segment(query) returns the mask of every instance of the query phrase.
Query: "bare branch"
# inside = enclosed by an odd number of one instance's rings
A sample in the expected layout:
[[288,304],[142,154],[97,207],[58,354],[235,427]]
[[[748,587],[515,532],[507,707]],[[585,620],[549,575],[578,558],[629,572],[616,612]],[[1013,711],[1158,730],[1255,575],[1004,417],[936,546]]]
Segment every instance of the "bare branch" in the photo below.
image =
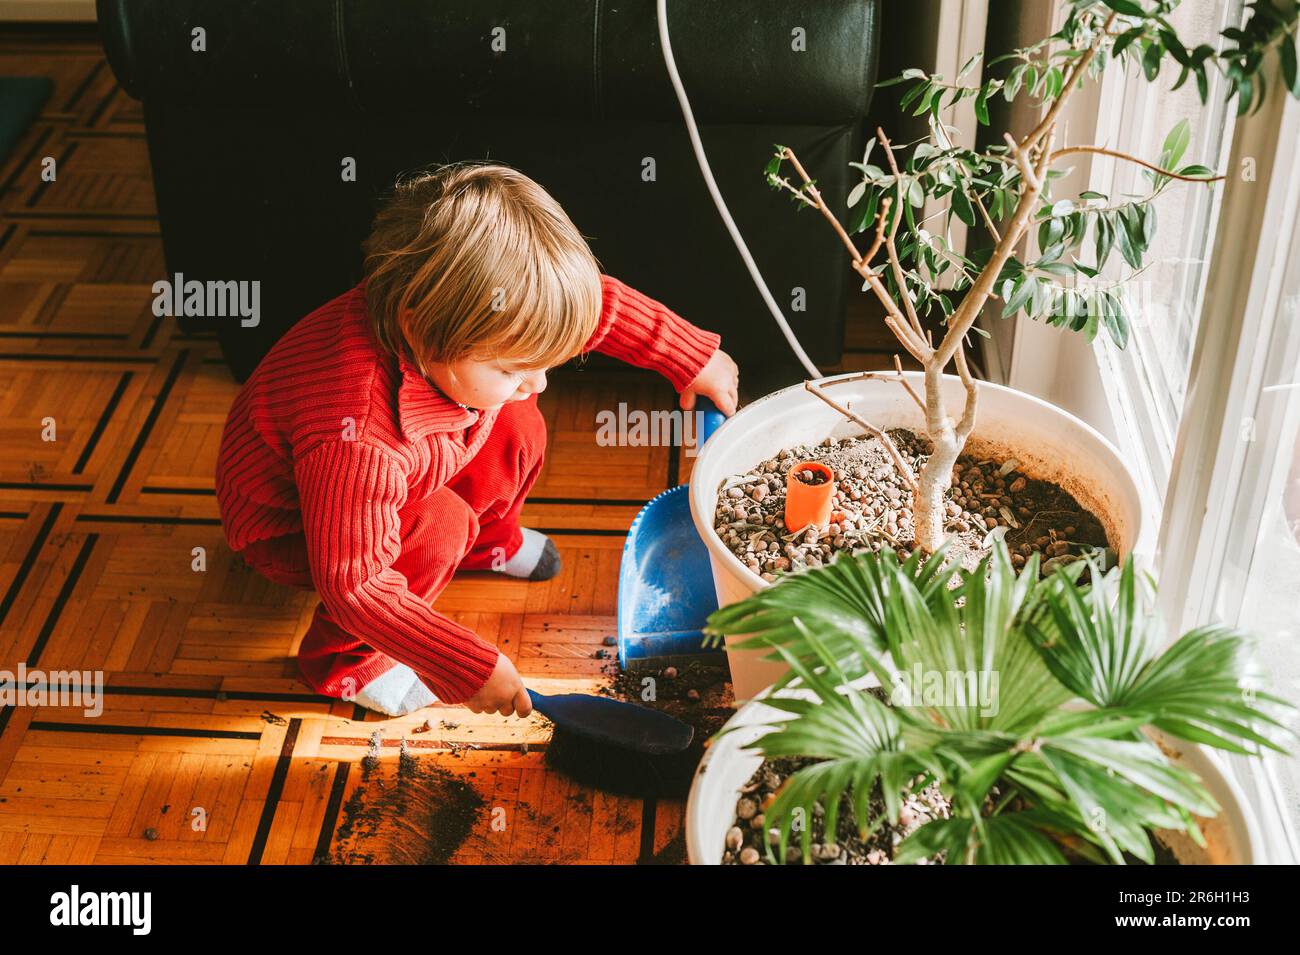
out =
[[953,356],[987,300],[1003,267],[1026,232],[1042,187],[1042,178],[1045,174],[1055,135],[1053,128],[1048,131],[1048,146],[1040,151],[1037,169],[1031,167],[1024,150],[1012,140],[1013,151],[1022,171],[1021,193],[1015,210],[990,258],[951,318],[946,332],[935,353],[935,360],[942,369]]
[[884,318],[886,325],[909,353],[919,362],[924,364],[933,350],[907,325],[907,320],[901,312],[881,280],[874,272],[865,260],[859,260],[854,267],[869,285],[886,311]]
[[828,220],[856,261],[860,258],[857,249],[848,233],[826,204],[821,194],[792,150],[787,147],[784,151],[784,156],[789,159],[801,177],[804,181],[804,188],[813,198],[813,204],[822,211],[824,217]]
[[871,268],[870,261],[875,256],[885,239],[884,230],[892,200],[886,196],[881,202],[877,218],[875,239],[868,253],[854,262],[853,267],[866,280],[886,309],[885,321],[887,326],[905,348],[919,361],[924,362],[925,356],[920,353],[920,339],[905,326],[903,317],[887,290]]
[[955,354],[957,370],[966,390],[966,399],[961,418],[956,427],[957,440],[964,444],[973,429],[975,423],[978,394],[978,384],[971,374],[968,366],[964,343],[957,350]]
[[897,379],[911,396],[923,412],[924,410],[924,404],[905,378],[902,371],[901,362],[897,354],[893,355]]
[[857,424],[879,440],[889,454],[898,471],[913,492],[917,491],[917,482],[914,474],[902,457],[892,439],[883,431],[827,396],[812,380],[806,380],[804,384],[805,388],[847,418]]
[[862,275],[886,310],[885,322],[887,326],[908,352],[922,364],[926,361],[929,351],[923,338],[908,326],[908,321],[890,295],[879,278],[871,269],[869,260],[880,247],[888,205],[884,203],[878,214],[876,239],[869,257],[860,255],[854,242],[828,207],[795,154],[787,146],[782,156],[789,159],[806,184],[806,188],[815,200],[814,204],[833,227],[850,253],[855,271]]
[[[858,377],[874,379],[886,379],[897,382],[901,385],[924,414],[926,410],[925,405],[907,380],[903,375],[900,361],[897,355],[894,355],[895,373],[891,374],[884,371],[872,371],[863,373]],[[842,380],[848,381],[855,380],[851,378]]]
[[1020,169],[1023,181],[1027,184],[1036,192],[1040,192],[1043,184],[1036,175],[1029,161],[1028,151],[1020,147],[1009,133],[1004,133],[1004,138]]
[[[920,335],[924,334],[919,318],[911,301],[904,275],[895,245],[895,235],[903,215],[901,206],[899,212],[895,215],[886,244],[887,253],[898,291],[911,326]],[[882,129],[877,127],[877,137],[882,145],[899,191],[900,204],[906,201],[902,194],[901,175],[890,141]]]
[[884,229],[887,219],[887,215],[892,203],[892,199],[886,197],[881,200],[877,218],[875,239],[868,252],[852,264],[856,270],[862,265],[868,265],[878,252],[884,240]]
[[1165,169],[1136,157],[1124,153],[1098,146],[1073,146],[1058,150],[1051,154],[1051,162],[1067,155],[1081,153],[1093,153],[1131,162],[1162,175],[1173,179],[1191,182],[1210,182],[1221,181],[1225,179],[1225,175],[1207,176],[1195,176],[1183,175],[1173,171]]
[[1001,237],[977,191],[973,187],[971,193],[971,197],[980,212],[988,231],[996,244],[1001,241]]
[[771,176],[771,181],[775,182],[788,190],[803,202],[809,206],[816,207],[816,203],[807,197],[802,191],[797,189],[784,177]]
[[1061,91],[1038,125],[1019,142],[1020,148],[1026,150],[1037,144],[1054,125],[1065,103],[1073,91],[1078,81],[1099,50],[1103,39],[1110,36],[1110,28],[1117,14],[1112,12],[1107,18],[1103,26],[1087,50],[1076,62],[1064,81]]

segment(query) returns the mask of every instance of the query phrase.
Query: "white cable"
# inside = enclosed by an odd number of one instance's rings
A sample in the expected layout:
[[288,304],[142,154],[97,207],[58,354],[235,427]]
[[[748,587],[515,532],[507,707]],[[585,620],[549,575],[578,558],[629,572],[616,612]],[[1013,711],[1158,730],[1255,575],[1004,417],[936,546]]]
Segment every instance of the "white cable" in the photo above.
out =
[[754,261],[722,197],[710,168],[688,99],[675,63],[668,32],[666,0],[657,0],[657,15],[660,40],[668,73],[680,104],[694,151],[710,194],[762,297],[799,361],[815,380],[823,376],[805,352],[776,303]]

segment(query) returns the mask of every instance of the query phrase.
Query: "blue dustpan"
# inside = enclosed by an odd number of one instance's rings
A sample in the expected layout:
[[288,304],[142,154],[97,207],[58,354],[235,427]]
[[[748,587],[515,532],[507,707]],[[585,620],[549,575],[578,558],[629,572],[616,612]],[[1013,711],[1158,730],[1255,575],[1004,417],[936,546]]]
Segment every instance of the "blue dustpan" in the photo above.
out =
[[[618,648],[620,668],[633,669],[665,662],[668,657],[721,655],[723,651],[703,648],[703,622],[718,606],[707,549],[695,529],[689,506],[688,485],[681,485],[658,494],[639,512],[630,527],[621,558],[618,600]],[[697,397],[696,410],[704,412],[697,448],[726,420],[709,400]]]

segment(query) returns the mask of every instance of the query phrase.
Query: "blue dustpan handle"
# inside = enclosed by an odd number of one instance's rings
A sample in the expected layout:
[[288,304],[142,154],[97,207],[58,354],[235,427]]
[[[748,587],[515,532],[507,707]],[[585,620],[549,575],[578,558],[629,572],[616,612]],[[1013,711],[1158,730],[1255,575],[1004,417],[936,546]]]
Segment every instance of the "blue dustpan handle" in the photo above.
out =
[[697,439],[697,451],[701,448],[718,428],[725,422],[726,418],[717,408],[710,398],[702,396],[696,396],[695,410],[703,412],[702,427]]

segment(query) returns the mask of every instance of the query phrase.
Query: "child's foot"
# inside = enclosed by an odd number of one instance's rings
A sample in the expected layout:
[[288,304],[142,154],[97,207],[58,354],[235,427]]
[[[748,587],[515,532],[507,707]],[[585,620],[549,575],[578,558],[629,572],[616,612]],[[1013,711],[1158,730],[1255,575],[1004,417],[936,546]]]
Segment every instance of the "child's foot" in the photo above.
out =
[[555,576],[560,571],[561,559],[558,550],[549,537],[537,531],[522,527],[523,543],[515,554],[501,567],[500,571],[510,576],[536,581],[545,580]]
[[437,702],[437,698],[409,666],[398,664],[362,687],[353,701],[361,706],[391,717],[403,716]]

